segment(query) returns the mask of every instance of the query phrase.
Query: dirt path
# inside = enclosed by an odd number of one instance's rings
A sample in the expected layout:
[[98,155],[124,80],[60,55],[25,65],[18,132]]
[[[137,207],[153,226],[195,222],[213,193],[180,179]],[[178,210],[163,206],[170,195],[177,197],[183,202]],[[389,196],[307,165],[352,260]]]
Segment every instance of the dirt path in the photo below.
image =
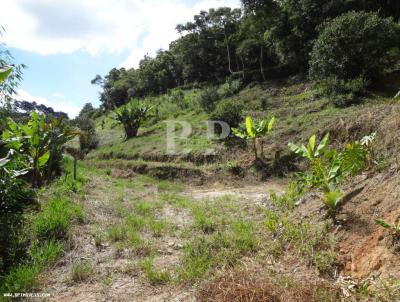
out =
[[[143,269],[140,264],[143,258],[153,253],[147,251],[150,246],[154,252],[153,263],[159,269],[166,269],[176,266],[181,257],[183,242],[179,234],[183,233],[191,219],[185,209],[176,209],[167,204],[158,213],[157,219],[163,219],[174,231],[166,231],[156,236],[148,232],[141,233],[142,241],[134,246],[123,245],[126,242],[118,239],[110,240],[110,228],[123,225],[129,218],[129,214],[134,211],[135,203],[144,200],[156,201],[173,191],[178,195],[195,200],[212,199],[228,195],[262,204],[268,202],[268,192],[272,190],[280,192],[284,189],[284,183],[276,182],[232,188],[216,185],[209,187],[187,187],[181,193],[163,184],[164,188],[155,180],[144,177],[137,177],[133,179],[117,179],[109,176],[93,175],[89,178],[86,193],[81,201],[86,213],[86,223],[74,227],[69,241],[70,248],[62,259],[52,268],[43,274],[42,284],[43,292],[51,293],[50,301],[66,301],[70,302],[91,301],[195,301],[194,295],[191,287],[180,287],[172,285],[151,285],[148,279],[143,274]],[[76,280],[76,271],[81,263],[90,263],[90,269],[86,269],[81,280]]]
[[258,204],[264,204],[268,203],[269,196],[271,191],[278,193],[282,193],[285,189],[285,183],[282,181],[271,181],[255,185],[245,185],[237,187],[230,187],[218,185],[219,184],[207,188],[203,187],[196,187],[188,188],[182,192],[182,194],[189,197],[197,200],[206,199],[213,199],[224,196],[228,195],[254,202]]

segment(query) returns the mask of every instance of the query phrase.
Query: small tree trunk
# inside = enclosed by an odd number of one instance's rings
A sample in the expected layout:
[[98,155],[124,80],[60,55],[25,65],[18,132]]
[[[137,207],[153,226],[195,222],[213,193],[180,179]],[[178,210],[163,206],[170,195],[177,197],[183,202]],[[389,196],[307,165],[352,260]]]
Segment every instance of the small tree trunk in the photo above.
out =
[[263,52],[264,50],[262,45],[260,48],[260,71],[264,82],[266,80],[263,67]]
[[74,167],[73,175],[75,181],[77,178],[77,159],[78,158],[74,157],[74,164],[73,169]]
[[126,126],[125,129],[125,131],[127,139],[129,139],[137,136],[138,131],[138,127],[134,127]]
[[264,155],[263,148],[264,142],[262,139],[260,143],[261,151],[261,156],[263,159]]
[[255,160],[259,159],[258,158],[257,149],[257,141],[255,138],[253,141],[253,147],[255,156]]

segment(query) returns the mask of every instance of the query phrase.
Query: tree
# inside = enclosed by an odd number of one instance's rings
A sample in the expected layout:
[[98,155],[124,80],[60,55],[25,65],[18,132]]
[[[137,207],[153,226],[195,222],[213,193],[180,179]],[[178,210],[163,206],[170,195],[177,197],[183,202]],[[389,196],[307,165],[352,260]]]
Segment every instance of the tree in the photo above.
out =
[[116,120],[123,125],[127,139],[129,139],[137,136],[138,131],[141,124],[146,118],[148,113],[151,109],[151,107],[140,102],[132,99],[129,103],[115,110]]
[[[390,18],[382,19],[377,13],[357,12],[353,11],[342,15],[332,20],[327,22],[322,26],[320,34],[314,46],[310,63],[310,77],[317,83],[327,87],[324,92],[332,91],[332,86],[337,91],[342,90],[341,94],[356,88],[360,90],[380,76],[387,68],[392,66],[399,57],[400,33],[400,26]],[[397,52],[390,51],[397,48]]]

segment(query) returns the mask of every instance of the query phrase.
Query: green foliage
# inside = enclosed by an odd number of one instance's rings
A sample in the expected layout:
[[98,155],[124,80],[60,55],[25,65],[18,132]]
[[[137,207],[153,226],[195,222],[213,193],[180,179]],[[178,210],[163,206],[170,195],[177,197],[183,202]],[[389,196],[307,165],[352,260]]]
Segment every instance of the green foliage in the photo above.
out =
[[135,100],[131,100],[131,102],[115,110],[116,120],[122,124],[124,128],[126,137],[128,139],[137,136],[139,128],[142,122],[147,118],[148,114],[152,107],[141,103],[141,102]]
[[22,264],[12,269],[2,281],[2,285],[0,288],[1,293],[17,293],[21,292],[30,291],[36,289],[38,284],[37,277],[40,271],[40,267],[38,265],[26,264]]
[[394,100],[400,100],[400,91],[394,96]]
[[329,136],[327,133],[318,145],[316,143],[316,135],[310,137],[308,145],[300,147],[292,143],[288,144],[290,150],[294,153],[302,157],[307,158],[310,162],[310,172],[307,174],[299,174],[303,183],[310,187],[314,187],[323,191],[323,201],[328,210],[329,215],[334,216],[343,194],[337,189],[339,184],[348,176],[356,174],[368,167],[369,162],[374,160],[372,144],[376,134],[372,134],[361,139],[361,140],[346,144],[345,149],[341,152],[333,148],[328,150]]
[[31,172],[31,182],[33,187],[40,187],[46,179],[48,180],[53,176],[54,172],[60,169],[62,151],[63,145],[79,133],[71,128],[60,119],[54,119],[50,122],[46,122],[45,116],[33,112],[30,119],[27,124],[15,123],[10,117],[8,120],[7,130],[3,132],[2,137],[6,142],[6,147],[19,153],[23,157],[25,157]]
[[40,240],[45,240],[52,239],[56,240],[64,238],[67,234],[73,221],[82,221],[84,218],[84,213],[81,207],[75,204],[64,198],[56,198],[49,201],[43,205],[40,213],[35,218],[33,222],[33,231],[36,237]]
[[225,98],[230,97],[237,93],[240,89],[242,85],[241,81],[239,80],[230,80],[223,84],[219,87],[217,92],[220,98]]
[[96,133],[94,121],[86,114],[77,117],[76,121],[77,125],[81,132],[79,136],[79,140],[80,150],[85,153],[88,153],[89,151],[97,148],[99,143],[99,139]]
[[63,248],[62,244],[51,239],[42,243],[35,241],[29,249],[28,253],[34,265],[43,266],[52,264],[61,256],[63,252]]
[[93,268],[91,264],[87,261],[82,261],[77,263],[76,263],[72,266],[71,273],[71,277],[72,281],[77,282],[75,283],[83,282],[87,280],[92,276],[93,272]]
[[354,103],[358,103],[366,92],[366,88],[370,83],[363,77],[359,77],[355,79],[346,80],[340,79],[336,77],[331,77],[320,81],[318,85],[319,93],[323,96],[327,97],[335,106],[340,107],[344,107],[350,105]]
[[166,271],[159,271],[154,269],[153,260],[153,259],[149,257],[141,262],[141,267],[145,274],[151,285],[155,286],[156,285],[165,284],[169,282],[171,278],[170,274]]
[[[391,19],[381,19],[377,13],[357,12],[352,11],[323,24],[320,34],[314,46],[310,62],[310,78],[322,85],[324,94],[332,99],[335,104],[346,105],[350,103],[361,94],[369,82],[377,78],[399,58],[400,26]],[[393,52],[394,47],[398,50]]]
[[198,101],[201,107],[207,112],[211,112],[215,109],[217,101],[220,99],[217,88],[213,86],[212,87],[206,88],[201,91],[198,97]]
[[10,66],[5,66],[0,68],[0,84],[2,84],[10,74],[12,71],[12,67]]
[[215,109],[210,116],[212,120],[225,122],[231,127],[237,127],[240,123],[243,117],[242,115],[244,108],[243,104],[240,103],[236,101],[230,100],[224,100],[220,102],[219,102],[216,107]]
[[321,155],[326,148],[328,144],[329,140],[329,133],[327,133],[318,145],[317,147],[316,142],[316,135],[311,136],[309,140],[309,142],[307,146],[303,145],[299,147],[292,143],[288,144],[289,149],[294,153],[299,156],[307,158],[311,160]]
[[400,239],[400,221],[396,223],[391,224],[382,219],[375,219],[375,223],[380,226],[390,231],[395,239]]
[[242,256],[248,254],[257,250],[257,241],[255,237],[255,229],[253,224],[248,221],[237,220],[232,223],[229,230],[221,232],[219,231],[209,235],[198,236],[184,246],[183,266],[179,272],[179,278],[186,281],[194,281],[208,273],[209,270],[214,267],[222,267],[226,264],[233,264]]
[[[240,138],[253,141],[253,148],[255,155],[255,159],[258,160],[257,144],[257,140],[271,133],[274,125],[276,123],[276,119],[277,118],[273,117],[269,120],[265,119],[260,121],[254,122],[250,116],[247,116],[245,124],[245,130],[241,129],[233,128],[231,129],[234,135]],[[263,145],[261,145],[261,155],[263,155]]]

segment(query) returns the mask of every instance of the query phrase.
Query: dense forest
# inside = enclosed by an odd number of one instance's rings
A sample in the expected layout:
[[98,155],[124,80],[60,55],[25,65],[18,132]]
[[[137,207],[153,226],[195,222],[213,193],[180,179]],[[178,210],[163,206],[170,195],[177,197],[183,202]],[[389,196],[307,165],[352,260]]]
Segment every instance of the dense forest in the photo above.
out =
[[241,0],[241,8],[219,7],[200,12],[190,21],[175,26],[180,37],[151,57],[146,55],[135,68],[114,68],[105,75],[96,75],[89,85],[96,85],[99,90],[99,109],[87,102],[75,118],[38,103],[15,99],[26,66],[15,60],[5,44],[0,45],[0,301],[19,299],[22,293],[41,293],[43,300],[56,301],[308,301],[398,301],[400,297],[400,216],[399,197],[400,105],[400,1],[394,0]]
[[[219,8],[201,12],[193,17],[193,21],[177,25],[176,29],[182,36],[171,43],[168,50],[160,50],[154,58],[146,56],[140,62],[136,69],[114,68],[103,78],[98,75],[91,83],[101,85],[103,91],[100,98],[103,109],[112,109],[126,103],[132,98],[137,98],[164,93],[169,89],[179,86],[198,85],[209,83],[223,83],[227,77],[241,79],[244,83],[284,77],[300,73],[306,74],[323,88],[323,93],[333,97],[334,102],[345,103],[353,101],[387,69],[392,67],[398,57],[399,29],[400,4],[396,1],[376,0],[293,1],[289,0],[275,1],[242,1],[242,9]],[[335,86],[334,92],[325,86]]]

